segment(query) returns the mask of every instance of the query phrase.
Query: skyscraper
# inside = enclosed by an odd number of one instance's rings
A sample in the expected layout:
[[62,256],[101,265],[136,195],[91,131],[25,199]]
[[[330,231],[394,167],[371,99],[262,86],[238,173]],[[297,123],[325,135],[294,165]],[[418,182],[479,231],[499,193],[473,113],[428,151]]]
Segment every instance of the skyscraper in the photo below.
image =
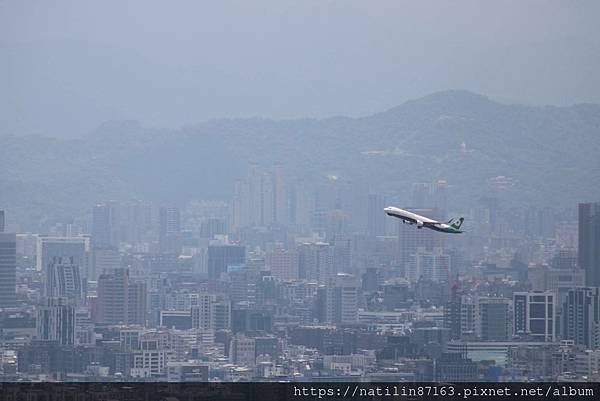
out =
[[351,255],[352,241],[349,235],[337,234],[332,237],[330,242],[333,248],[333,271],[336,273],[353,273],[351,263]]
[[66,257],[54,256],[51,262],[47,265],[47,269],[45,286],[45,293],[46,297],[63,298],[67,299],[75,304],[82,303],[84,296],[84,291],[80,274],[79,265],[74,262],[74,256]]
[[294,280],[298,279],[299,263],[299,257],[298,252],[294,249],[289,250],[277,249],[269,254],[268,259],[268,264],[272,275],[283,280]]
[[585,270],[585,284],[589,287],[600,287],[600,201],[593,203],[579,203],[578,216],[579,231],[578,236],[578,263],[580,268]]
[[314,197],[310,190],[308,185],[305,182],[301,181],[293,185],[290,192],[290,219],[300,232],[305,232],[311,224],[311,214],[314,208]]
[[224,235],[226,231],[225,228],[225,222],[223,219],[215,218],[209,218],[201,221],[200,232],[200,237],[202,238],[213,239],[217,235]]
[[255,164],[251,164],[246,179],[237,181],[235,188],[235,193],[232,205],[232,229],[237,230],[244,227],[259,226],[270,226],[274,224],[285,224],[288,219],[287,191],[286,189],[284,175],[282,166],[276,164],[273,168],[265,170]]
[[213,321],[213,304],[216,300],[216,296],[211,294],[200,294],[198,297],[197,303],[191,307],[191,313],[192,327],[198,329],[209,330],[214,328]]
[[257,297],[257,288],[256,284],[259,279],[259,275],[257,271],[242,267],[236,267],[228,273],[230,281],[229,296],[233,305],[240,303],[253,307],[256,305]]
[[432,188],[433,206],[440,211],[440,217],[446,217],[448,198],[447,190],[448,188],[448,183],[444,180],[439,180],[433,184]]
[[229,357],[231,362],[241,366],[253,366],[255,362],[256,358],[255,351],[255,342],[254,338],[249,338],[242,334],[236,334],[231,340],[229,348],[230,349],[230,353]]
[[476,329],[478,337],[485,341],[505,341],[509,339],[512,332],[511,321],[511,300],[502,298],[480,297],[477,301],[478,312],[477,317]]
[[562,334],[564,339],[573,340],[574,344],[580,346],[587,348],[596,348],[600,347],[600,288],[596,287],[580,287],[569,290],[564,300],[562,311]]
[[527,335],[536,340],[544,342],[551,342],[555,341],[556,335],[555,331],[556,325],[556,294],[553,292],[517,292],[513,294],[513,333],[516,335]]
[[432,251],[428,251],[423,248],[418,248],[414,254],[410,255],[409,260],[406,266],[406,278],[410,283],[415,283],[421,279],[424,279],[436,282],[448,282],[449,275],[450,257],[449,255],[445,254],[441,248],[436,248]]
[[85,270],[87,259],[86,251],[89,249],[89,237],[65,237],[39,236],[37,239],[37,248],[36,252],[37,256],[36,265],[37,270],[44,272],[48,264],[52,262],[55,257],[73,258],[73,263],[78,265]]
[[132,324],[143,325],[146,323],[147,303],[147,287],[145,281],[136,281],[128,280],[127,293],[127,324]]
[[386,216],[382,209],[386,206],[385,201],[385,197],[381,195],[375,194],[369,194],[368,198],[368,202],[367,231],[369,235],[374,236],[380,236],[385,235],[386,231]]
[[433,206],[430,201],[431,184],[427,183],[414,183],[412,187],[412,208],[424,208]]
[[0,308],[11,307],[15,305],[16,299],[16,234],[0,233]]
[[[48,237],[40,236],[37,240],[37,259],[36,264],[37,270],[42,272],[42,276],[44,281],[43,291],[43,295],[47,297],[53,297],[62,296],[70,298],[72,301],[77,300],[82,300],[85,296],[85,286],[88,275],[88,259],[89,237]],[[70,295],[65,294],[60,291],[67,291]],[[78,283],[70,282],[77,279]],[[57,287],[62,284],[64,287]]]
[[229,328],[231,319],[231,302],[223,299],[219,300],[216,295],[208,294],[199,295],[197,304],[191,307],[191,313],[192,327],[197,329],[210,330],[216,330]]
[[100,248],[111,248],[118,249],[119,246],[119,242],[117,226],[117,204],[113,201],[95,205],[92,211],[92,244],[95,249]]
[[460,339],[462,334],[461,316],[462,312],[462,291],[458,283],[452,283],[450,297],[444,309],[444,327],[450,329],[450,339]]
[[289,214],[287,202],[287,189],[285,185],[285,180],[283,168],[280,164],[273,167],[273,174],[272,176],[274,189],[273,194],[274,199],[273,202],[274,210],[273,212],[274,222],[278,224],[286,224],[288,221],[288,216]]
[[98,280],[98,303],[96,323],[122,324],[145,324],[146,319],[147,301],[147,288],[145,282],[130,280],[128,269],[120,268],[103,273]]
[[4,210],[0,210],[0,233],[3,233],[5,228],[5,214]]
[[96,323],[123,324],[127,322],[128,299],[128,271],[125,269],[116,269],[108,273],[104,273],[99,276],[98,283],[98,314],[96,318]]
[[57,341],[61,345],[73,345],[75,341],[75,307],[65,298],[47,298],[46,304],[37,308],[37,336],[39,340]]
[[357,319],[358,301],[358,284],[356,279],[353,275],[345,274],[339,274],[331,280],[330,285],[318,287],[315,308],[316,317],[320,322],[333,324],[355,323]]
[[105,272],[120,268],[121,266],[121,255],[116,249],[104,248],[92,249],[91,259],[90,263],[91,267],[88,271],[88,275],[87,280],[94,281],[98,280],[99,275]]
[[321,284],[328,284],[331,278],[335,276],[334,263],[334,249],[329,243],[316,242],[318,243],[308,243],[302,244],[298,247],[299,257],[299,278],[318,282]]
[[180,253],[181,249],[181,234],[180,209],[173,207],[161,207],[159,211],[159,249],[160,253]]
[[245,260],[245,246],[231,245],[212,245],[208,247],[208,277],[211,279],[216,279],[220,278],[221,274],[227,272],[229,266],[240,266],[244,264]]

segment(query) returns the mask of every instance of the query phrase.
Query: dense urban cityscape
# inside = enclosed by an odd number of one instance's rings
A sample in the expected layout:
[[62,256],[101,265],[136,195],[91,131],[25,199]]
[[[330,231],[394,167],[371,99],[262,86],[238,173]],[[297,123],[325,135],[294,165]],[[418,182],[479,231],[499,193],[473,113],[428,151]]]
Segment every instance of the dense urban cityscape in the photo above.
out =
[[[86,215],[63,221],[47,218],[37,232],[22,232],[10,209],[0,210],[0,381],[399,381],[600,381],[600,202],[575,204],[566,209],[509,206],[495,196],[482,196],[466,211],[453,201],[453,183],[442,180],[393,189],[411,194],[407,210],[442,221],[461,215],[465,216],[464,234],[449,235],[409,225],[387,216],[382,209],[397,202],[397,193],[362,192],[349,182],[330,175],[315,183],[290,178],[281,165],[250,165],[234,186],[232,199],[191,201],[183,205],[167,205],[143,200],[117,201],[98,199]],[[492,184],[501,192],[508,178],[499,176]]]
[[90,0],[0,0],[0,401],[258,401],[487,400],[491,399],[600,400],[600,1],[354,0]]

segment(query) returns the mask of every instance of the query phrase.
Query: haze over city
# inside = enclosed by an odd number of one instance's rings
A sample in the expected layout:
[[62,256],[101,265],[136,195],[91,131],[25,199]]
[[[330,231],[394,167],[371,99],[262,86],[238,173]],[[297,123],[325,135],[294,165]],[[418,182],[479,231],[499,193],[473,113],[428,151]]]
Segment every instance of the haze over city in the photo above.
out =
[[600,382],[600,24],[600,3],[589,1],[426,2],[392,1],[111,1],[0,1],[0,372],[0,382],[338,382],[451,383]]
[[568,105],[600,101],[600,52],[598,18],[600,7],[595,1],[528,1],[490,2],[384,1],[373,4],[361,1],[177,1],[169,4],[158,1],[126,1],[79,2],[62,0],[53,2],[9,1],[0,2],[0,44],[4,62],[0,66],[0,132],[15,135],[37,134],[72,137],[86,135],[108,120],[139,120],[143,125],[170,128],[214,118],[250,117],[293,118],[369,115],[440,90],[465,89],[508,103]]

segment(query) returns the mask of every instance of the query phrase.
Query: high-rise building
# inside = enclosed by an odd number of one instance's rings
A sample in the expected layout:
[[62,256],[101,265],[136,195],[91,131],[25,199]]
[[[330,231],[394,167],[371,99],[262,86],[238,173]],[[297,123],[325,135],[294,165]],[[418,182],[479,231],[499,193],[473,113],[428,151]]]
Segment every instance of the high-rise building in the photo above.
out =
[[26,262],[28,266],[32,263],[37,263],[36,260],[37,252],[38,234],[32,234],[29,233],[25,234],[16,234],[17,250],[17,260],[19,264],[19,258],[22,262]]
[[575,249],[571,248],[564,248],[558,250],[553,258],[552,257],[551,264],[552,268],[560,270],[575,270],[577,267],[577,253]]
[[75,345],[82,345],[91,346],[95,345],[96,341],[94,328],[96,328],[92,320],[91,309],[87,307],[83,307],[79,308],[75,308]]
[[569,290],[564,300],[562,310],[562,335],[564,339],[573,341],[575,345],[591,349],[600,348],[600,287],[580,287]]
[[150,332],[144,334],[140,339],[140,349],[133,352],[133,360],[131,372],[132,376],[148,377],[154,375],[160,375],[165,373],[169,362],[175,358],[175,353],[173,350],[163,346],[159,333]]
[[351,256],[352,242],[350,236],[341,234],[334,234],[331,239],[331,244],[333,248],[333,271],[336,273],[354,273],[351,263],[352,263],[352,254]]
[[210,245],[208,248],[208,277],[211,279],[219,279],[223,273],[227,272],[229,266],[242,266],[245,262],[245,246],[229,244],[227,245]]
[[98,301],[96,323],[118,324],[125,324],[127,320],[128,286],[128,271],[125,269],[118,269],[101,274],[98,280]]
[[37,255],[36,266],[37,270],[42,272],[44,276],[47,274],[47,266],[52,263],[55,257],[72,259],[72,263],[78,266],[83,277],[86,277],[88,262],[88,254],[90,242],[90,238],[86,236],[76,237],[67,237],[39,236],[37,239]]
[[250,202],[249,197],[250,191],[248,182],[244,180],[239,180],[235,181],[234,194],[231,205],[231,215],[230,219],[231,223],[231,232],[238,232],[241,228],[249,227],[251,221],[250,210]]
[[421,279],[437,282],[448,282],[450,262],[450,256],[444,253],[442,248],[438,248],[429,251],[423,248],[418,248],[415,254],[410,256],[406,269],[406,278],[410,283],[415,283]]
[[100,274],[121,268],[121,255],[116,249],[106,248],[98,248],[91,251],[91,261],[90,263],[91,267],[88,271],[88,280],[97,281]]
[[585,271],[585,285],[589,287],[600,287],[600,201],[593,203],[583,203],[579,204],[578,215],[579,232],[578,233],[578,261],[579,267]]
[[127,269],[120,268],[101,274],[98,280],[98,289],[97,312],[95,320],[97,323],[118,324],[136,324],[143,325],[146,321],[147,299],[147,287],[145,282],[132,280],[129,277],[129,273]]
[[116,202],[110,201],[105,203],[95,205],[92,210],[92,244],[93,248],[109,248],[118,249],[119,245],[118,227],[117,224],[118,221],[117,206]]
[[477,316],[476,333],[478,337],[485,341],[505,341],[509,340],[512,333],[511,314],[511,300],[503,298],[485,297],[479,297],[477,300]]
[[128,280],[127,297],[127,324],[145,325],[146,321],[147,305],[147,287],[145,281],[136,281]]
[[223,219],[215,218],[209,218],[201,221],[200,232],[200,237],[202,238],[213,239],[217,235],[225,235],[225,222]]
[[198,296],[197,304],[191,307],[191,313],[192,327],[196,329],[209,330],[229,329],[231,325],[231,305],[230,301],[221,299],[220,301],[216,295],[208,294],[202,294]]
[[290,218],[292,222],[300,232],[306,232],[310,226],[311,220],[311,214],[314,208],[314,198],[308,186],[305,182],[300,181],[293,186],[290,192]]
[[46,267],[45,297],[62,298],[67,299],[75,305],[82,303],[84,299],[84,284],[81,279],[79,266],[74,262],[75,256],[68,257],[54,256]]
[[339,309],[339,323],[354,323],[357,321],[358,301],[358,281],[354,275],[338,273],[335,279],[335,287],[339,292],[339,300],[335,299],[340,305],[335,309]]
[[217,302],[213,303],[212,311],[213,315],[212,317],[213,325],[214,330],[227,330],[231,329],[231,318],[232,310],[230,301],[225,299],[217,300]]
[[4,210],[0,210],[0,233],[3,233],[5,229],[5,214]]
[[240,180],[236,183],[234,196],[232,204],[232,230],[236,231],[243,227],[262,226],[266,227],[276,224],[286,224],[288,219],[288,208],[284,175],[282,166],[276,165],[272,169],[264,170],[255,164],[251,164],[246,179]]
[[556,338],[557,306],[556,302],[557,298],[555,292],[515,292],[513,295],[513,335],[526,335],[537,341],[548,342],[554,342]]
[[439,180],[432,183],[414,183],[412,189],[412,208],[434,208],[438,210],[440,214],[440,218],[443,217],[446,211],[447,203],[447,191],[448,185],[445,180]]
[[274,199],[273,204],[274,209],[273,213],[274,223],[281,225],[287,223],[289,214],[287,200],[287,189],[285,183],[285,178],[283,166],[279,165],[275,165],[273,168],[273,172],[272,176],[274,189],[273,194]]
[[433,184],[432,189],[432,206],[440,211],[440,217],[446,217],[448,198],[448,183],[444,180],[439,180]]
[[16,301],[16,234],[0,233],[0,308],[13,307]]
[[161,207],[159,211],[159,249],[160,253],[180,253],[182,243],[181,232],[180,209],[173,207]]
[[37,308],[37,339],[42,340],[56,341],[61,345],[73,345],[75,342],[75,308],[67,298],[46,298],[46,304]]
[[299,257],[298,252],[294,249],[287,250],[283,249],[276,249],[268,255],[268,266],[270,267],[271,275],[279,278],[283,280],[297,280],[299,271]]
[[206,294],[202,294],[198,296],[197,301],[195,305],[191,307],[191,311],[192,327],[197,329],[208,330],[213,329],[213,305],[216,299],[216,295]]
[[90,273],[89,252],[89,237],[64,237],[38,236],[37,241],[37,257],[36,264],[38,271],[42,271],[43,283],[43,295],[47,297],[66,297],[77,306],[85,299],[88,277]]
[[256,305],[257,299],[257,283],[259,279],[259,275],[257,271],[246,268],[242,266],[241,267],[232,269],[228,274],[230,281],[230,289],[229,294],[232,304],[243,303],[252,307]]
[[414,183],[412,187],[412,208],[425,208],[434,206],[430,203],[431,183]]
[[318,287],[315,309],[316,316],[318,320],[324,323],[336,324],[353,323],[357,322],[358,298],[358,283],[354,276],[347,274],[338,274],[329,285]]
[[584,286],[585,278],[583,269],[569,269],[571,268],[561,269],[553,268],[546,266],[536,266],[527,270],[528,281],[532,284],[531,289],[533,291],[551,291],[557,293],[558,299],[562,299],[562,296],[571,288]]
[[382,209],[386,206],[385,202],[385,198],[383,195],[373,194],[369,194],[368,198],[367,223],[367,231],[369,235],[374,236],[382,236],[386,234],[386,216]]
[[156,228],[156,213],[151,203],[137,200],[120,205],[119,210],[118,221],[116,221],[119,234],[119,240],[131,244],[137,243],[144,239],[149,239],[152,235]]
[[405,307],[409,296],[409,283],[405,280],[398,278],[392,279],[385,282],[382,287],[383,289],[383,302],[385,310],[392,311],[401,308]]
[[255,340],[246,336],[242,334],[237,334],[231,339],[230,346],[230,361],[236,365],[245,366],[253,366],[256,360],[255,349]]
[[462,295],[460,298],[460,338],[473,338],[477,330],[477,325],[479,321],[478,312],[478,305],[476,302],[477,299],[469,295]]
[[444,327],[450,329],[450,339],[460,339],[462,334],[461,329],[462,296],[462,291],[458,283],[453,283],[451,287],[450,296],[444,310]]
[[330,280],[337,273],[334,268],[334,249],[329,243],[316,242],[318,243],[308,243],[302,244],[298,247],[299,257],[299,278],[308,280],[315,281],[321,284],[328,284]]

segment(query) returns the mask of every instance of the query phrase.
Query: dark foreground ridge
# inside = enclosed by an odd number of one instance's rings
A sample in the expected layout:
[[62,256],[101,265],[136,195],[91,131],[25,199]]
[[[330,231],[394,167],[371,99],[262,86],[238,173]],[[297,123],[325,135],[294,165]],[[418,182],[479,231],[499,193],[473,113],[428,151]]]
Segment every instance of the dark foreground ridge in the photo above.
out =
[[183,383],[169,382],[129,383],[125,382],[113,383],[88,382],[82,383],[4,383],[0,384],[0,401],[79,401],[114,400],[139,401],[178,400],[221,400],[254,401],[318,399],[334,400],[347,399],[383,399],[430,400],[439,398],[440,400],[527,399],[567,400],[565,399],[596,400],[600,391],[600,383],[491,383],[483,382],[461,383],[398,383],[388,382],[372,383],[322,382],[272,383]]

